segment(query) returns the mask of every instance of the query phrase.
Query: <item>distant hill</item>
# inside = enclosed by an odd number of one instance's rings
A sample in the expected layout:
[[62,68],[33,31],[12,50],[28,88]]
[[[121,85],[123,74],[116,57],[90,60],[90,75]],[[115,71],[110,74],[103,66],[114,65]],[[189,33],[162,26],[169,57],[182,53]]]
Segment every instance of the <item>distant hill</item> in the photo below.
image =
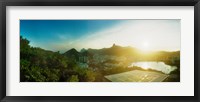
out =
[[79,56],[92,56],[96,54],[104,56],[105,55],[114,56],[118,56],[131,57],[139,59],[148,59],[148,60],[164,58],[171,57],[180,57],[180,51],[169,52],[167,51],[157,51],[146,54],[142,53],[141,52],[139,49],[133,47],[127,46],[128,47],[124,47],[117,45],[113,44],[110,48],[94,49],[88,48],[90,49],[84,49],[84,48],[79,52],[75,49],[73,48],[69,50],[62,55],[64,55],[70,58],[73,58],[78,59]]
[[138,54],[138,50],[136,48],[130,47],[123,47],[113,44],[113,46],[109,48],[97,49],[99,50],[95,49],[88,49],[88,52],[92,54],[108,55],[115,56],[134,56]]
[[79,58],[80,53],[74,48],[73,48],[69,50],[63,54],[65,56],[71,59],[78,60]]

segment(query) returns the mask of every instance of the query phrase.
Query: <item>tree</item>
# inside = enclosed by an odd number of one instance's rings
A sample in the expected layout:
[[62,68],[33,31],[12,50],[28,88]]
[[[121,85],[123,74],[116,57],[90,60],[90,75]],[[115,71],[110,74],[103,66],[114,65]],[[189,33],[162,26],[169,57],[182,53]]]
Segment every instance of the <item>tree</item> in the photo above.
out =
[[70,82],[78,82],[79,81],[78,76],[79,75],[73,75],[67,80]]

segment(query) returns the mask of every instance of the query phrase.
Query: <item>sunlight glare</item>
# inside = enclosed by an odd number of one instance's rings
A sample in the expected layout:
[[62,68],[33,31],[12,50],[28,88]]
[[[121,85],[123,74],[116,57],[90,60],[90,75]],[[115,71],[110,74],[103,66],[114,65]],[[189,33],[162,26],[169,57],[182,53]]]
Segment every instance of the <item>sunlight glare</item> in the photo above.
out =
[[142,51],[145,52],[149,52],[150,48],[149,42],[143,42],[141,48]]
[[142,68],[147,70],[148,68],[149,70],[149,66],[150,67],[148,63],[144,63],[140,66],[142,66]]

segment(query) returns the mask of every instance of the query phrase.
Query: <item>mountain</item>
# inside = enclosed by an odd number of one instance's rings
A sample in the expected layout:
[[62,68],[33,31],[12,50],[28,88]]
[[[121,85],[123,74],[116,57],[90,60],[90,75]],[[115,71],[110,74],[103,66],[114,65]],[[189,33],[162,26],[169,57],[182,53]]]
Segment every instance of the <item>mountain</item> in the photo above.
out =
[[138,54],[138,50],[132,47],[122,47],[118,45],[113,44],[113,46],[109,48],[97,49],[99,50],[95,49],[88,49],[88,52],[94,54],[106,55],[117,56],[134,56]]
[[80,53],[74,48],[73,48],[69,50],[63,54],[65,56],[71,59],[73,59],[77,61],[79,58]]
[[176,60],[180,60],[180,51],[169,52],[167,51],[158,51],[147,53],[141,53],[141,51],[133,47],[127,46],[128,47],[124,47],[117,45],[113,44],[112,46],[108,48],[96,49],[90,49],[92,48],[87,49],[87,50],[83,48],[79,53],[75,48],[68,50],[70,51],[65,52],[64,55],[71,59],[76,59],[74,60],[78,61],[80,57],[91,57],[95,55],[106,56],[106,55],[111,56],[121,57],[125,57],[130,60],[139,61],[165,61],[165,62],[170,64],[175,62]]

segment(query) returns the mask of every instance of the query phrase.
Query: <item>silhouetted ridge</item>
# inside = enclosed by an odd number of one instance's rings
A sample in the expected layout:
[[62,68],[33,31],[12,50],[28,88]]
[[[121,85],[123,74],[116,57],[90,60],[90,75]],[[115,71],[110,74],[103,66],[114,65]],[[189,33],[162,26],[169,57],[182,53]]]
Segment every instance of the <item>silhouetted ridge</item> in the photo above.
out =
[[64,55],[70,58],[77,60],[79,59],[79,55],[80,53],[74,48],[73,48],[69,50],[62,55]]
[[104,55],[121,56],[131,56],[136,55],[138,51],[136,51],[138,50],[132,47],[124,47],[114,44],[109,48],[105,48],[101,49],[96,50],[98,49],[88,49],[89,54],[90,53]]

